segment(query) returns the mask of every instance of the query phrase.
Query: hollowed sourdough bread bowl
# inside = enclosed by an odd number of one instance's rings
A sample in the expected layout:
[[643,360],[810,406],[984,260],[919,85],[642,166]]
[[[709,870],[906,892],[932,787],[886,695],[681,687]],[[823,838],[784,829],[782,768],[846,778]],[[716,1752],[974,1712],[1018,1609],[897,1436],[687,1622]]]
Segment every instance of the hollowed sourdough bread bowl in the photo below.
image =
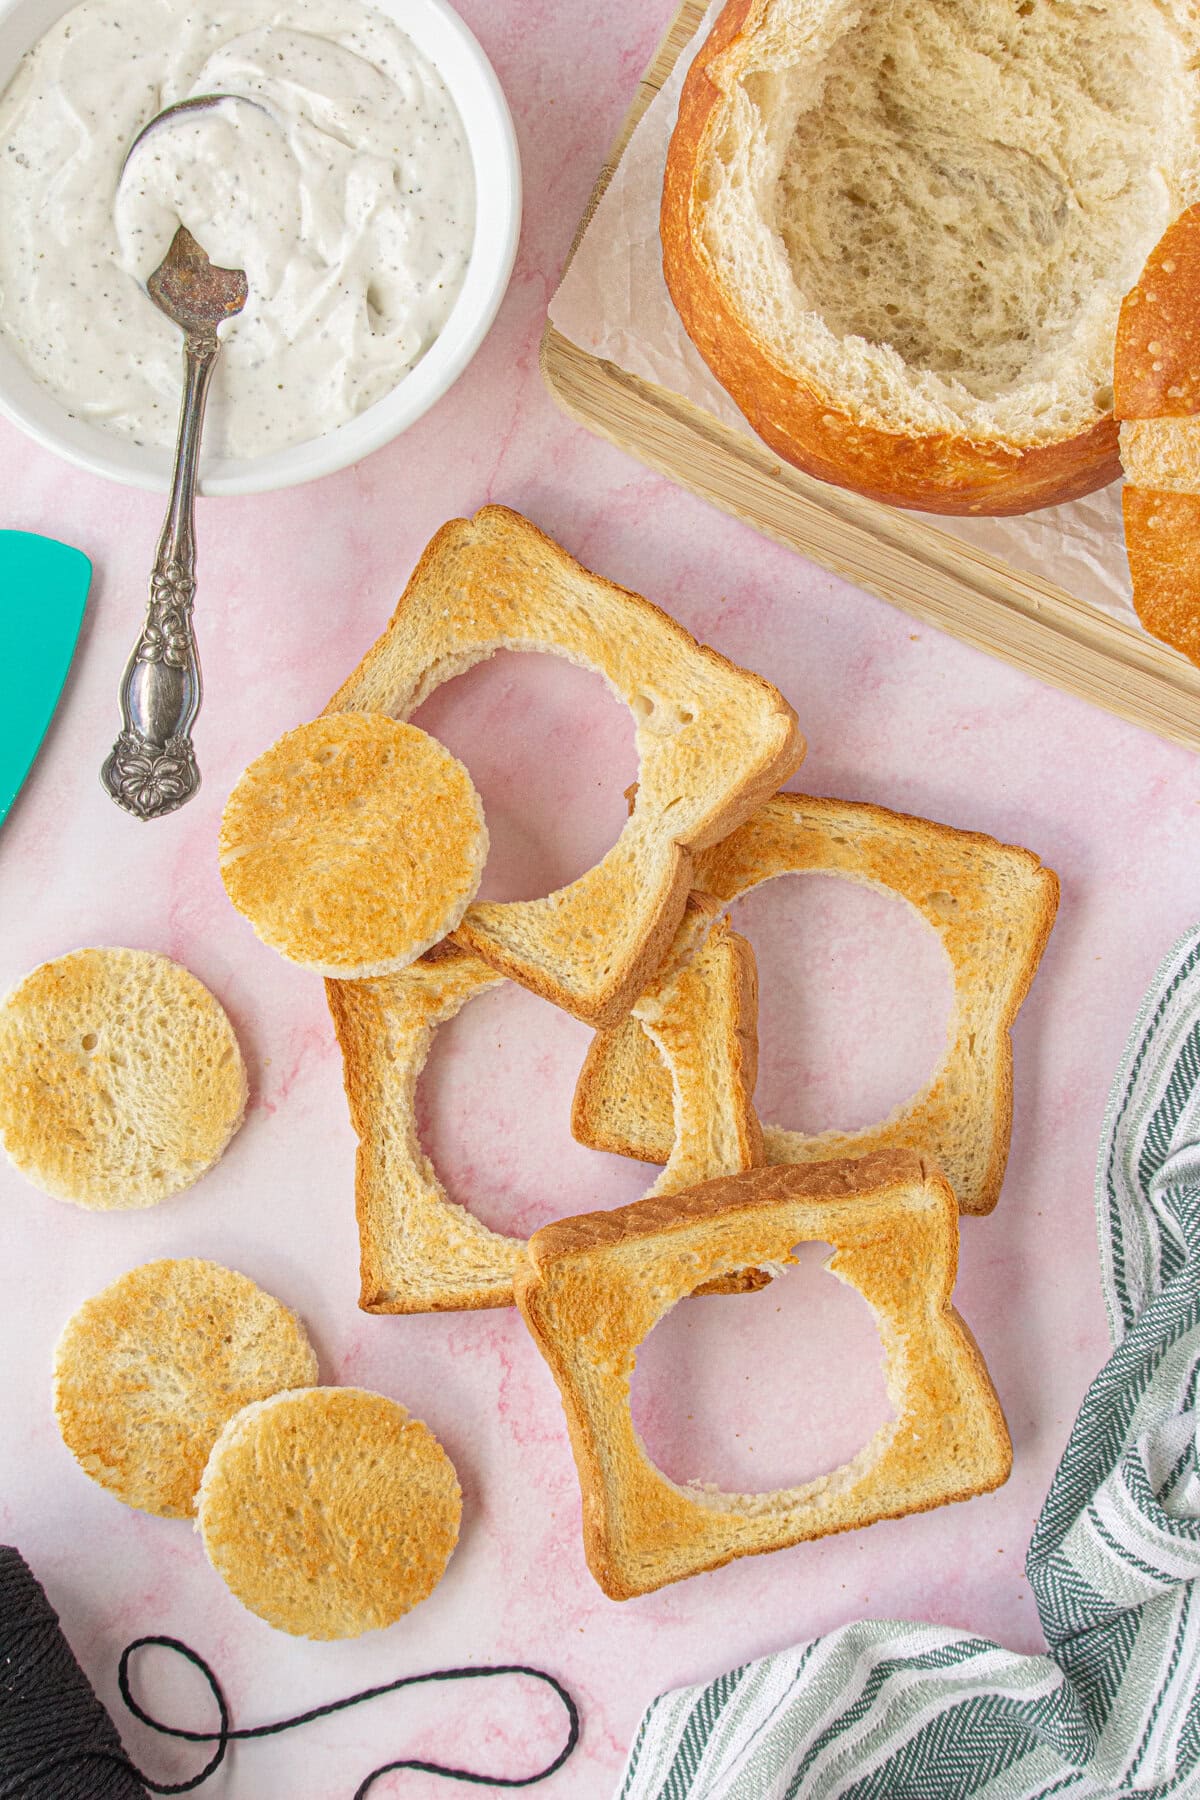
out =
[[1181,0],[729,0],[687,75],[667,160],[661,216],[664,274],[687,333],[760,437],[782,458],[817,477],[894,505],[944,513],[1014,513],[1079,498],[1119,475],[1112,397],[1113,348],[1119,303],[1170,220],[1200,195],[1200,6]]

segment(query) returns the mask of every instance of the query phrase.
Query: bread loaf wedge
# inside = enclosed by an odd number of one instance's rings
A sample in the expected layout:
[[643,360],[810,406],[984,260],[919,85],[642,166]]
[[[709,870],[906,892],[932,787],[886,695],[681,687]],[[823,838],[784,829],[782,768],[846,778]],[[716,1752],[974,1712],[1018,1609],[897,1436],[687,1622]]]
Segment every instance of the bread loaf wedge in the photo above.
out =
[[1114,360],[1115,411],[1120,422],[1120,452],[1126,480],[1122,496],[1126,544],[1136,613],[1146,630],[1200,664],[1200,205],[1193,205],[1171,224],[1122,304]]
[[[526,1240],[491,1230],[448,1196],[417,1135],[416,1088],[436,1031],[474,997],[504,980],[494,968],[449,942],[391,978],[328,984],[329,1002],[342,1052],[352,1124],[359,1138],[355,1185],[361,1261],[360,1305],[368,1312],[440,1311],[512,1305],[514,1276],[524,1259]],[[756,1055],[756,984],[752,952],[721,920],[714,925],[715,903],[693,899],[677,932],[667,964],[642,1000],[662,1052],[670,1148],[654,1191],[664,1192],[762,1161],[762,1137],[751,1101]],[[756,1270],[729,1278],[721,1290],[760,1287],[765,1278]]]
[[[732,1560],[983,1493],[1005,1481],[1012,1463],[1005,1420],[978,1348],[951,1305],[957,1258],[957,1206],[948,1184],[929,1162],[905,1150],[799,1168],[761,1168],[616,1210],[562,1221],[535,1234],[516,1284],[517,1304],[559,1387],[582,1492],[584,1543],[589,1567],[603,1590],[616,1600],[642,1594]],[[876,1316],[884,1349],[888,1392],[895,1415],[848,1464],[790,1490],[735,1494],[671,1481],[651,1463],[631,1420],[630,1389],[638,1348],[665,1313],[705,1282],[751,1264],[777,1266],[792,1260],[793,1246],[805,1240],[829,1241],[835,1251],[827,1267],[861,1294]]]
[[501,506],[444,525],[427,547],[385,632],[331,702],[328,711],[377,711],[405,718],[439,685],[503,648],[555,653],[599,672],[634,714],[640,768],[637,801],[619,839],[597,866],[568,886],[536,901],[472,903],[455,935],[460,944],[508,976],[591,1024],[615,1023],[662,961],[685,906],[695,854],[739,823],[800,764],[804,751],[792,709],[774,687],[698,643],[654,604],[589,572],[521,516]]
[[[995,1206],[1002,1184],[1011,1130],[1012,1068],[1010,1029],[1035,973],[1057,909],[1058,881],[1030,851],[867,804],[781,793],[697,862],[696,880],[705,893],[727,904],[777,876],[805,871],[836,874],[897,895],[907,901],[940,937],[951,966],[955,991],[945,1054],[925,1088],[874,1127],[809,1135],[768,1125],[764,1129],[766,1159],[773,1164],[799,1163],[905,1147],[926,1153],[946,1172],[964,1213],[985,1214]],[[575,1136],[589,1146],[665,1163],[674,1142],[656,1049],[638,1020],[594,1038],[578,1084],[572,1123]]]
[[895,505],[948,513],[1010,513],[1058,503],[1103,486],[1117,475],[1117,433],[1111,414],[1111,357],[1120,299],[1173,214],[1200,196],[1197,130],[1200,18],[1187,0],[954,0],[729,0],[688,73],[668,154],[660,215],[664,274],[684,326],[709,366],[771,450],[812,475]]

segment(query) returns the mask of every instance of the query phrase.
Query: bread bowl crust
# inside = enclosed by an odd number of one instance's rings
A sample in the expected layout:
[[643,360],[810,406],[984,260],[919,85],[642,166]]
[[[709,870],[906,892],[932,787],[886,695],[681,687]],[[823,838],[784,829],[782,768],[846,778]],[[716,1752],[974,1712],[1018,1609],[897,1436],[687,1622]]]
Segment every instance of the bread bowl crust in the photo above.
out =
[[887,504],[937,513],[998,515],[1024,512],[1082,497],[1116,479],[1120,472],[1116,423],[1110,414],[1076,436],[1045,444],[978,443],[954,432],[911,436],[864,425],[815,382],[785,367],[729,301],[705,247],[697,219],[696,184],[725,95],[709,73],[718,56],[736,60],[738,44],[749,42],[769,0],[729,0],[687,74],[666,161],[660,220],[664,277],[683,325],[713,374],[742,410],[755,432],[782,458],[810,475]]

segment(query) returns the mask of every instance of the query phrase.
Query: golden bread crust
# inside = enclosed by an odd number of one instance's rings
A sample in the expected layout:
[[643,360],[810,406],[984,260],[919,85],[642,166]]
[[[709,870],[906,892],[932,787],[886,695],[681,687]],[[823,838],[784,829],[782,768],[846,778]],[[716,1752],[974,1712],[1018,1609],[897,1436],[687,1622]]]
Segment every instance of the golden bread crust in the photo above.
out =
[[243,1407],[286,1388],[308,1386],[317,1379],[317,1361],[302,1323],[289,1309],[242,1274],[201,1259],[163,1259],[134,1268],[87,1301],[70,1318],[57,1343],[54,1360],[54,1411],[64,1442],[85,1472],[126,1504],[156,1515],[191,1517],[209,1451],[228,1420]]
[[239,1602],[276,1629],[316,1640],[352,1637],[393,1623],[427,1597],[440,1580],[458,1539],[462,1496],[453,1465],[431,1431],[390,1398],[353,1388],[309,1388],[277,1395],[233,1417],[211,1450],[200,1494],[197,1523],[209,1559]]
[[376,711],[407,718],[434,688],[502,648],[550,652],[598,671],[635,714],[640,762],[638,801],[619,839],[597,866],[568,886],[536,901],[472,903],[455,934],[457,941],[509,977],[591,1024],[616,1023],[665,956],[686,901],[694,855],[743,819],[799,765],[804,749],[793,710],[773,686],[702,645],[653,603],[591,573],[528,521],[505,507],[487,506],[471,518],[448,521],[426,547],[383,635],[331,700],[327,712]]
[[[807,1168],[767,1167],[720,1179],[689,1191],[551,1225],[535,1235],[516,1287],[517,1303],[559,1386],[582,1491],[585,1552],[594,1577],[611,1598],[626,1599],[729,1561],[987,1492],[1008,1478],[1012,1450],[1003,1414],[976,1344],[951,1305],[957,1258],[957,1207],[948,1183],[930,1163],[910,1151],[891,1151]],[[896,1416],[845,1466],[796,1488],[742,1496],[677,1484],[653,1466],[631,1421],[630,1390],[637,1349],[661,1317],[702,1282],[757,1259],[775,1266],[792,1260],[793,1245],[812,1238],[832,1244],[831,1271],[857,1289],[877,1316]]]
[[725,96],[709,72],[718,59],[734,57],[753,32],[762,0],[729,0],[688,72],[667,157],[660,220],[665,281],[685,329],[716,378],[742,410],[755,432],[782,458],[810,475],[890,505],[951,514],[1011,514],[1075,499],[1109,483],[1119,474],[1116,425],[1110,416],[1071,438],[1045,444],[979,443],[951,432],[916,436],[873,428],[856,419],[832,394],[798,370],[784,366],[743,317],[718,278],[700,230],[698,182],[711,138],[721,129]]
[[[1117,416],[1123,420],[1189,419],[1200,413],[1200,205],[1194,205],[1176,219],[1153,250],[1138,281],[1122,303],[1114,363],[1114,388]],[[1200,665],[1200,495],[1191,487],[1196,463],[1189,446],[1180,444],[1182,469],[1159,479],[1179,479],[1179,489],[1147,487],[1135,480],[1139,470],[1130,445],[1130,475],[1122,494],[1125,539],[1136,613],[1145,630]]]
[[151,1206],[191,1185],[215,1163],[242,1122],[247,1098],[246,1071],[233,1028],[218,1001],[190,971],[158,954],[120,948],[85,948],[47,962],[26,975],[0,1005],[0,1137],[11,1161],[36,1187],[57,1198],[100,1210]]
[[1154,248],[1136,285],[1126,294],[1120,310],[1114,357],[1114,412],[1117,420],[1191,416],[1200,411],[1200,205],[1193,205],[1177,217]]
[[1200,494],[1156,491],[1126,484],[1122,496],[1125,537],[1136,612],[1146,630],[1200,665]]
[[220,867],[228,897],[264,942],[290,960],[331,979],[384,975],[411,962],[457,926],[479,885],[489,846],[482,805],[465,767],[430,735],[380,713],[328,714],[288,732],[245,769],[225,805],[220,832]]

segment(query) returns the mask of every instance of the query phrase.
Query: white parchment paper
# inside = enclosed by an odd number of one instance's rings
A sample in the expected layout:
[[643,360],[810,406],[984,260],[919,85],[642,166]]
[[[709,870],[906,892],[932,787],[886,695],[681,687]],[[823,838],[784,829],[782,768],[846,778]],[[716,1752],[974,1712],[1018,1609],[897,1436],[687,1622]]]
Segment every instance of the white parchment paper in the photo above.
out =
[[[669,80],[644,114],[551,302],[548,315],[558,331],[582,349],[690,401],[726,426],[754,436],[743,415],[706,367],[683,330],[662,276],[658,219],[663,167],[685,73],[720,9],[721,0],[714,0],[691,43],[684,49]],[[1136,625],[1123,541],[1119,482],[1084,499],[1015,518],[953,518],[918,514],[927,524],[1021,570],[1042,577],[1126,623]]]

